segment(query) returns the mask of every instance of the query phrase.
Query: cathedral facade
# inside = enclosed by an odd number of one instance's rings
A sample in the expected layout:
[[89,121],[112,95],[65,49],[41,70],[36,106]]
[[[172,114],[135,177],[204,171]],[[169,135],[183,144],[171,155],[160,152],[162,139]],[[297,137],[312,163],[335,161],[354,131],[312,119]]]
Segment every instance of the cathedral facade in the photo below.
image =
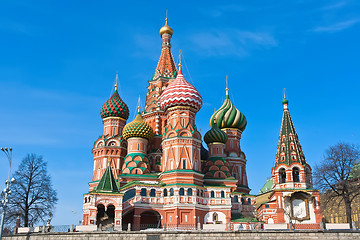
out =
[[[247,125],[247,121],[243,113],[238,110],[230,100],[228,88],[225,89],[225,100],[209,119],[210,129],[202,137],[196,126],[196,114],[201,109],[203,102],[202,96],[196,88],[187,81],[182,71],[181,61],[176,67],[171,50],[171,39],[174,32],[167,22],[160,30],[162,42],[160,58],[152,78],[148,82],[145,105],[142,112],[139,106],[135,119],[129,122],[129,109],[118,93],[116,84],[112,96],[101,107],[101,116],[103,123],[103,133],[95,142],[92,150],[94,157],[93,174],[89,192],[84,194],[83,211],[83,225],[91,225],[101,227],[110,227],[116,230],[127,229],[130,225],[132,230],[166,227],[176,229],[190,229],[209,224],[221,224],[227,229],[234,228],[234,223],[253,222],[259,221],[263,223],[305,223],[312,228],[319,228],[321,219],[318,191],[312,188],[311,168],[306,161],[288,109],[288,101],[284,98],[283,103],[284,111],[275,164],[272,170],[272,175],[258,196],[249,195],[250,190],[248,186],[246,171],[246,157],[241,148],[241,136]],[[203,145],[203,141],[207,145],[208,151]]]
[[201,109],[203,101],[201,95],[195,87],[186,80],[182,72],[181,63],[176,67],[171,50],[171,40],[174,30],[167,23],[159,30],[162,41],[162,48],[159,61],[152,79],[148,82],[145,106],[142,112],[139,106],[137,114],[133,121],[128,121],[129,109],[118,93],[116,84],[114,94],[104,104],[100,110],[104,126],[103,133],[95,142],[93,147],[94,163],[92,180],[89,184],[90,188],[89,193],[84,194],[83,213],[83,225],[111,226],[115,229],[127,229],[130,222],[132,230],[139,230],[151,227],[184,228],[206,224],[222,224],[229,227],[232,216],[254,216],[254,196],[249,195],[246,171],[246,157],[240,146],[241,135],[247,124],[245,116],[231,103],[227,89],[224,103],[210,118],[210,130],[203,136],[209,150],[204,149],[202,137],[196,126],[196,114]]

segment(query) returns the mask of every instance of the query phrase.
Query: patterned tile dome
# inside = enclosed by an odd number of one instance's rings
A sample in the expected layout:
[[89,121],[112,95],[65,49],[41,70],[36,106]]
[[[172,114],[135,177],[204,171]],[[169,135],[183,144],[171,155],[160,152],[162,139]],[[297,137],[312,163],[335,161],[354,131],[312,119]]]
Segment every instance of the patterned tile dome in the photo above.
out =
[[139,137],[144,138],[149,140],[152,139],[153,135],[154,135],[152,127],[147,123],[144,121],[140,113],[141,112],[138,112],[136,118],[131,122],[125,125],[122,135],[125,140],[126,140],[132,137]]
[[212,116],[210,120],[210,126],[213,127],[215,121],[221,129],[226,128],[237,128],[242,131],[244,131],[246,127],[247,123],[246,117],[236,108],[230,100],[229,96],[230,95],[226,94],[226,98],[223,104]]
[[206,133],[204,137],[204,140],[206,144],[217,142],[224,143],[224,144],[226,143],[228,138],[226,133],[221,130],[216,123],[214,123],[212,128],[207,132]]
[[177,77],[164,91],[160,97],[160,106],[165,110],[171,107],[178,106],[186,106],[194,108],[197,111],[199,111],[202,105],[202,98],[200,94],[195,87],[185,80],[180,67]]
[[111,98],[106,101],[103,105],[100,113],[102,118],[113,117],[120,117],[126,120],[128,119],[129,115],[129,111],[128,107],[125,102],[121,99],[116,89],[115,91],[111,97]]

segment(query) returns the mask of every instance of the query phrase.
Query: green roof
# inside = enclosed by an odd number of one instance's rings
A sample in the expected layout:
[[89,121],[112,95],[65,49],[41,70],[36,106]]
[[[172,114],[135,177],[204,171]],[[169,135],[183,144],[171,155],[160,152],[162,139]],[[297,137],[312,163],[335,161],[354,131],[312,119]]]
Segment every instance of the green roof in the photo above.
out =
[[273,185],[273,181],[272,178],[269,178],[263,186],[259,191],[259,194],[262,194],[273,190],[272,185]]
[[[284,107],[281,128],[279,137],[277,155],[276,153],[277,160],[275,164],[275,167],[281,164],[284,164],[288,166],[295,162],[305,165],[306,163],[305,157],[296,131],[289,111],[288,109]],[[292,155],[296,157],[296,159],[293,159]],[[291,135],[292,139],[289,139]],[[284,153],[286,155],[280,155]]]
[[119,192],[115,177],[114,176],[111,169],[110,164],[106,169],[102,177],[97,186],[94,190],[94,192],[104,192],[109,193]]
[[354,164],[349,175],[349,179],[358,178],[360,177],[360,163],[355,163],[357,164]]

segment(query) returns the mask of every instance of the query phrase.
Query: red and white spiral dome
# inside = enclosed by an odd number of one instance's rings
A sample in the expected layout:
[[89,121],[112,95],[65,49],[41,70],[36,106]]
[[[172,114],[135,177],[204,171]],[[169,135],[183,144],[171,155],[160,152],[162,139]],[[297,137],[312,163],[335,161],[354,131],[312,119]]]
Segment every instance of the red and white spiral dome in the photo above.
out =
[[202,105],[202,98],[200,94],[194,86],[187,81],[184,77],[181,68],[180,69],[176,78],[163,92],[160,97],[160,106],[165,110],[171,107],[180,106],[184,106],[191,107],[197,111],[199,111]]

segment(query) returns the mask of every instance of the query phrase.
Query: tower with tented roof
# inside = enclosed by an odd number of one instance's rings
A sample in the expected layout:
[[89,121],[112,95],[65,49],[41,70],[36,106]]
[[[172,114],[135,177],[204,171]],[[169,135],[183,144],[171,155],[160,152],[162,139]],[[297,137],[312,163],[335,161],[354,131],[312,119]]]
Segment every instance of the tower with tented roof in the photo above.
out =
[[307,162],[291,117],[288,106],[289,101],[285,97],[282,101],[283,107],[283,114],[275,160],[275,164],[272,170],[272,178],[268,180],[257,196],[256,200],[258,219],[267,223],[284,223],[303,224],[296,227],[299,229],[303,227],[307,229],[320,229],[320,223],[322,219],[320,208],[320,199],[318,190],[313,189],[311,168]]
[[149,151],[151,152],[149,157],[150,163],[154,170],[155,171],[161,171],[161,167],[160,160],[162,156],[161,142],[165,130],[166,122],[166,115],[164,111],[160,106],[160,97],[163,92],[172,81],[174,81],[177,75],[177,70],[171,50],[171,40],[173,33],[173,29],[168,24],[168,18],[165,19],[165,25],[160,30],[160,35],[162,39],[161,52],[155,71],[152,77],[148,82],[145,105],[143,115],[144,121],[151,125],[154,131],[154,136],[149,143]]

